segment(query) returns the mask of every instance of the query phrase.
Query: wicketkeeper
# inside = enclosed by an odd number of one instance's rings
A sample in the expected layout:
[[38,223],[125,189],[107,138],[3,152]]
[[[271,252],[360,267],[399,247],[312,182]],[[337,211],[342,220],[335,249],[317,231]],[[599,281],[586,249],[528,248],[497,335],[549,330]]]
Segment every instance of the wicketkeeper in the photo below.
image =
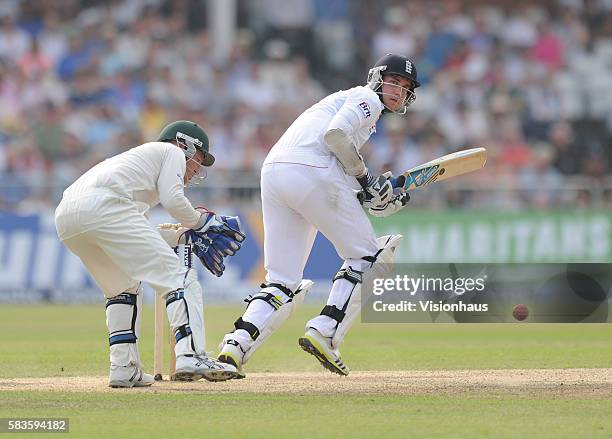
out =
[[152,375],[143,372],[137,344],[142,310],[142,282],[146,282],[165,298],[168,318],[176,339],[176,378],[180,380],[196,380],[202,378],[212,381],[223,381],[237,376],[235,367],[207,357],[204,350],[202,292],[194,270],[185,267],[154,226],[145,217],[148,210],[159,203],[184,227],[177,236],[192,245],[197,255],[212,273],[219,276],[224,272],[223,258],[236,252],[244,238],[238,219],[220,216],[208,211],[195,209],[184,195],[184,185],[203,178],[204,168],[213,165],[214,157],[209,151],[209,140],[203,129],[192,121],[177,121],[165,126],[156,141],[146,143],[103,161],[88,171],[64,191],[63,198],[55,212],[55,223],[60,240],[80,258],[107,298],[106,311],[110,350],[110,387],[150,386],[154,380]]

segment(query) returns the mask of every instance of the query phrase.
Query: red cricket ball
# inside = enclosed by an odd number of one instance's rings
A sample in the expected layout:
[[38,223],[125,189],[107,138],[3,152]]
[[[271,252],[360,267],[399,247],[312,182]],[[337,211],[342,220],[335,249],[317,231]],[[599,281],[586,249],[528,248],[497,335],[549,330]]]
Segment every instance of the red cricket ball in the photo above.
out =
[[517,304],[513,309],[512,314],[515,319],[519,321],[523,321],[524,320],[528,317],[529,313],[527,306],[523,304]]

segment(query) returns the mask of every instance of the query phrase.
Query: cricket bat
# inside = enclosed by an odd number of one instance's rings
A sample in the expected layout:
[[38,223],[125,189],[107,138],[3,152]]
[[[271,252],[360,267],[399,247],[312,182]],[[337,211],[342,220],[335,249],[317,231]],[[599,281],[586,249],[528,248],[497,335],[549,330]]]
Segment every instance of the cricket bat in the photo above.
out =
[[[408,170],[398,176],[391,179],[391,183],[394,188],[399,188],[404,192],[408,191],[440,181],[472,172],[483,168],[486,162],[487,153],[485,148],[480,147],[456,152],[438,158]],[[358,198],[362,203],[366,195],[362,190],[358,194]]]

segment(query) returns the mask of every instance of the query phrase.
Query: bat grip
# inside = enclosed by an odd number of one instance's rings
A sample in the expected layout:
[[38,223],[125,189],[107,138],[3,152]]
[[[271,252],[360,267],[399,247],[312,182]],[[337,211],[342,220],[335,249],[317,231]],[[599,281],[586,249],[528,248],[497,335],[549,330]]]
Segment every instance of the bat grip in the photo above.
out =
[[401,188],[404,186],[405,182],[405,176],[403,175],[399,175],[399,176],[391,178],[391,183],[393,188]]

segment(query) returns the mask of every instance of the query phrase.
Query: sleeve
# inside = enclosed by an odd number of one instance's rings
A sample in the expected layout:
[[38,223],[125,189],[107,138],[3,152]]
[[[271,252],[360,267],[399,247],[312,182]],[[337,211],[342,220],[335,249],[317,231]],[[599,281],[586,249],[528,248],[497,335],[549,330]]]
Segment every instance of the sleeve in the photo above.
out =
[[198,224],[202,214],[196,211],[184,194],[184,177],[186,170],[186,163],[184,154],[177,148],[167,149],[167,151],[162,161],[162,165],[157,183],[161,204],[169,213],[174,218],[186,227],[192,228]]
[[382,110],[378,97],[373,91],[364,87],[359,87],[352,90],[340,109],[332,119],[324,135],[324,139],[331,152],[336,156],[347,175],[359,177],[368,172],[365,163],[354,142],[355,137],[352,135],[358,130],[375,125]]
[[382,110],[382,106],[376,93],[364,87],[360,87],[353,90],[348,97],[340,109],[332,119],[326,131],[338,129],[348,135],[352,135],[361,128],[373,126],[378,119]]

